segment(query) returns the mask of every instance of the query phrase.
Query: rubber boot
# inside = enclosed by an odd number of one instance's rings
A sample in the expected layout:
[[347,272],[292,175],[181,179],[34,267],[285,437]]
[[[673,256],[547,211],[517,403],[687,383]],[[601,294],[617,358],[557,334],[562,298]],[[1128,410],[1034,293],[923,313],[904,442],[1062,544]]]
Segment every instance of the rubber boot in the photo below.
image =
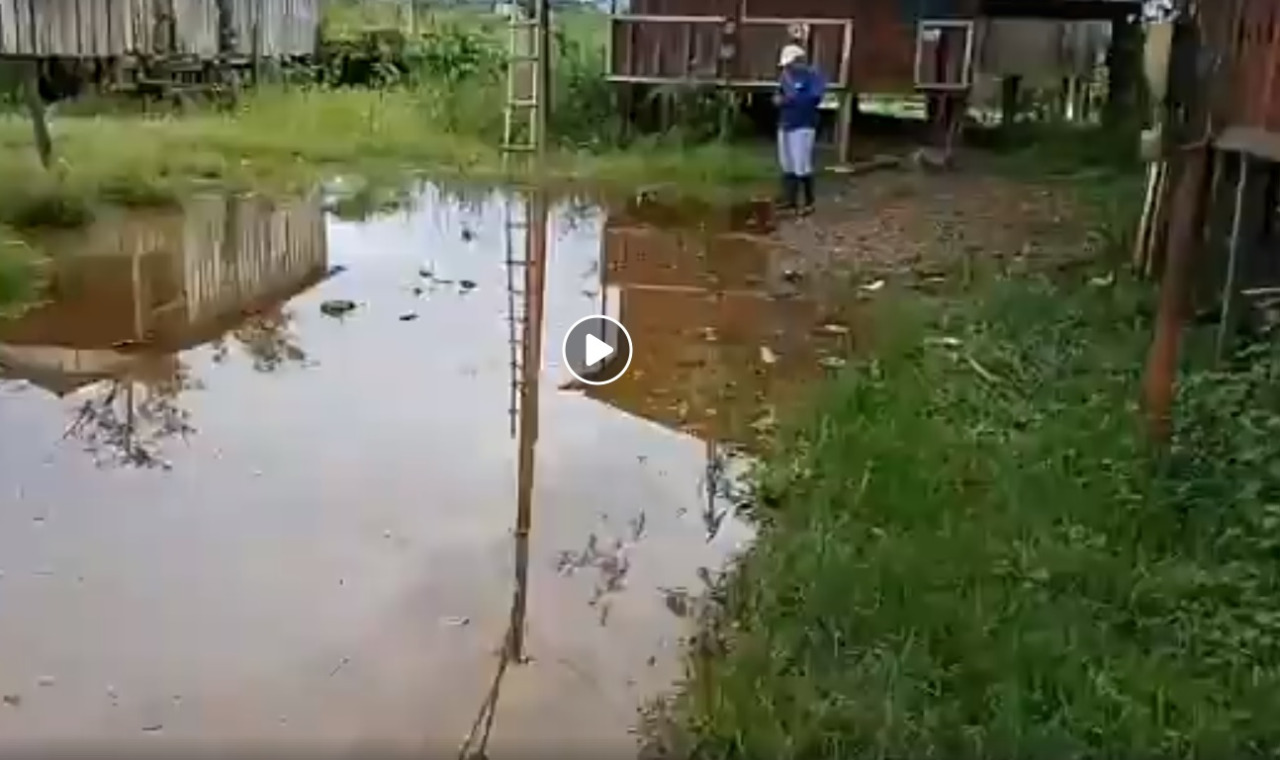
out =
[[792,174],[783,174],[781,180],[781,192],[775,207],[780,210],[794,210],[797,205],[798,178]]
[[814,184],[814,177],[810,175],[797,178],[800,187],[802,200],[799,210],[801,214],[808,214],[813,212],[815,203]]

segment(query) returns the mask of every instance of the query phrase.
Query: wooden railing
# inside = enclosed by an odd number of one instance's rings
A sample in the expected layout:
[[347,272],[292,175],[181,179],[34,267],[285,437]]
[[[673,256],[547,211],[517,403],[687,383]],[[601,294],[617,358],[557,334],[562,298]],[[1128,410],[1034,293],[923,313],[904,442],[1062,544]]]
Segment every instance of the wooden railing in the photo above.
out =
[[646,15],[613,15],[610,22],[609,79],[614,82],[660,84],[686,82],[736,87],[764,88],[776,85],[778,53],[799,32],[807,46],[810,59],[825,75],[834,90],[848,87],[853,40],[853,21],[848,19],[788,18]]

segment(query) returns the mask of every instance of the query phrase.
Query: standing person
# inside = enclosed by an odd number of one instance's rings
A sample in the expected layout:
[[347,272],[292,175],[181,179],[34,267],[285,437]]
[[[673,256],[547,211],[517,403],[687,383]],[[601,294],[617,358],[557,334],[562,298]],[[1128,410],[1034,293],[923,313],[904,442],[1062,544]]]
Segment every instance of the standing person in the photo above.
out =
[[821,74],[808,64],[805,49],[795,44],[788,44],[782,48],[779,61],[780,72],[778,92],[774,96],[779,110],[778,153],[782,177],[782,194],[779,205],[785,209],[797,209],[798,196],[803,196],[798,209],[804,213],[810,212],[814,206],[813,152],[819,119],[819,106],[824,97],[826,84]]

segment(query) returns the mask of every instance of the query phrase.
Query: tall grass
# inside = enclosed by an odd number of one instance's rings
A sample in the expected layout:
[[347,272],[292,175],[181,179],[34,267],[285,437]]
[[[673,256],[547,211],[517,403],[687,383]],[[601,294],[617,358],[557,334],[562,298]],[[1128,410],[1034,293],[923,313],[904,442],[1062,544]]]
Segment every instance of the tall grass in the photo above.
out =
[[1180,424],[1172,455],[1155,462],[1138,434],[1133,403],[1148,327],[1132,289],[1056,285],[1047,280],[997,284],[981,299],[892,314],[897,334],[843,375],[782,443],[757,478],[762,537],[723,588],[725,606],[710,635],[712,656],[695,656],[691,679],[677,704],[677,752],[693,758],[1023,758],[1164,758],[1273,756],[1280,746],[1280,568],[1280,467],[1279,350],[1268,348],[1245,371],[1195,375],[1183,388]]

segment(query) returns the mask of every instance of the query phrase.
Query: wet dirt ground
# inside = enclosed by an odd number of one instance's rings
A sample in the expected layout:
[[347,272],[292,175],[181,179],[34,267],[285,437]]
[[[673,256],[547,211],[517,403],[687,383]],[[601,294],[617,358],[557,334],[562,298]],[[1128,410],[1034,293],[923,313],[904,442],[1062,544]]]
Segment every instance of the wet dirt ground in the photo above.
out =
[[[184,212],[103,218],[91,231],[50,243],[61,249],[49,301],[0,331],[0,750],[49,749],[398,750],[453,757],[483,713],[509,632],[516,565],[513,537],[518,503],[531,506],[524,661],[504,669],[487,751],[494,759],[527,750],[616,751],[634,747],[637,705],[669,688],[681,675],[682,589],[696,592],[751,540],[751,530],[735,516],[734,474],[785,405],[857,347],[858,312],[824,292],[825,272],[877,261],[871,238],[887,224],[897,226],[896,256],[936,230],[923,220],[954,213],[955,201],[906,174],[873,182],[835,181],[818,216],[766,236],[742,229],[741,213],[682,227],[642,202],[622,210],[554,204],[544,265],[543,358],[521,373],[526,287],[522,234],[506,249],[503,194],[457,198],[427,186],[408,209],[365,221],[340,221],[324,211],[321,197],[284,203],[217,197],[193,199]],[[577,318],[609,313],[627,325],[635,348],[631,369],[613,385],[583,388],[561,366],[560,340]],[[1002,232],[1016,249],[1031,230]]]

